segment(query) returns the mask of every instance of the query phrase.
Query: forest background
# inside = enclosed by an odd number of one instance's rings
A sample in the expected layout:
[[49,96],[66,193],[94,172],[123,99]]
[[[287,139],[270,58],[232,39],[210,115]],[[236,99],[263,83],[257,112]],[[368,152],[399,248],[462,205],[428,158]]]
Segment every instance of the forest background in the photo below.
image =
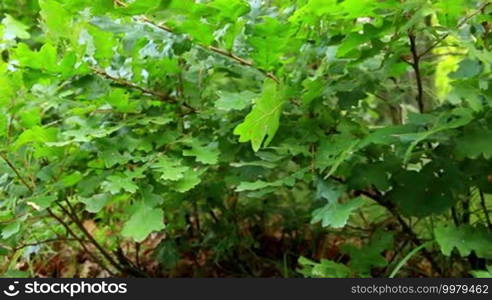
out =
[[390,277],[491,277],[492,239],[492,169],[491,2],[472,0],[113,0],[0,0],[0,272],[6,277]]

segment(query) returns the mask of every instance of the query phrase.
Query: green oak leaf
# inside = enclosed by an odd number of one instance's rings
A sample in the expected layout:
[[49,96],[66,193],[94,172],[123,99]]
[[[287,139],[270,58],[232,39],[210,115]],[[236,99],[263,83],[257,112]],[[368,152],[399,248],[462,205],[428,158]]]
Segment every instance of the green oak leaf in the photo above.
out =
[[240,110],[244,109],[249,106],[258,95],[252,92],[248,91],[244,91],[236,93],[224,91],[219,92],[219,99],[215,103],[215,107],[221,110],[227,111],[236,110]]
[[324,206],[313,211],[311,224],[321,222],[322,227],[327,227],[340,228],[345,226],[352,212],[360,207],[364,204],[364,200],[361,198],[350,199],[344,202],[340,202],[339,200],[344,193],[345,187],[341,185],[330,182],[326,182],[319,180],[317,187],[317,197],[321,199],[325,199],[328,203]]
[[434,162],[426,165],[420,172],[410,171],[395,172],[392,176],[394,182],[392,190],[385,195],[385,199],[396,204],[404,215],[409,216],[423,217],[441,213],[452,207],[458,200],[457,195],[465,192],[467,187],[462,179],[464,175],[456,165],[445,162]]
[[188,169],[183,175],[183,177],[177,181],[172,185],[172,188],[178,192],[182,193],[190,191],[192,189],[199,184],[200,184],[201,180],[200,176],[203,172],[203,170],[194,170]]
[[340,134],[333,134],[322,140],[321,144],[316,155],[315,166],[322,171],[329,167],[331,167],[327,175],[328,176],[332,175],[337,170],[341,163],[342,163],[351,156],[358,146],[359,140],[354,137],[353,135],[345,133]]
[[5,106],[11,99],[15,94],[16,92],[14,88],[13,83],[9,76],[8,76],[4,70],[5,68],[6,70],[6,64],[4,64],[1,60],[0,63],[0,104],[1,106]]
[[97,213],[102,210],[102,209],[108,202],[111,198],[112,197],[108,194],[99,194],[86,198],[80,198],[80,202],[84,203],[85,205],[85,210],[91,213]]
[[29,39],[31,36],[29,32],[27,31],[29,27],[25,25],[8,14],[5,14],[5,18],[2,20],[2,24],[5,26],[4,33],[4,38],[8,40],[17,38],[22,39]]
[[57,199],[57,195],[37,195],[39,196],[34,196],[28,199],[27,204],[36,208],[37,209],[45,209],[50,207],[53,202]]
[[237,22],[238,18],[250,11],[250,8],[247,0],[214,0],[207,6],[217,9],[216,17],[220,19],[226,20],[230,22]]
[[477,75],[481,72],[483,67],[479,61],[466,58],[460,62],[458,70],[450,75],[450,78],[456,79],[467,78],[472,77]]
[[319,263],[316,262],[304,257],[300,257],[298,261],[301,267],[302,268],[298,271],[306,277],[315,278],[344,278],[349,277],[352,272],[347,266],[341,263],[337,263],[333,261],[325,259],[321,259]]
[[42,112],[41,112],[40,108],[35,108],[26,110],[20,113],[19,116],[21,120],[22,125],[26,128],[32,128],[32,127],[41,125]]
[[182,179],[185,175],[185,174],[189,169],[189,167],[181,165],[181,162],[177,159],[173,159],[166,156],[161,156],[156,162],[151,165],[151,168],[155,170],[160,176],[160,180],[165,180],[176,181]]
[[475,159],[482,155],[484,158],[488,159],[492,157],[492,131],[489,127],[481,126],[478,124],[474,124],[465,128],[463,134],[456,138],[456,146],[455,151],[459,158],[463,158],[465,157]]
[[267,182],[260,180],[252,182],[242,182],[237,186],[235,190],[236,192],[249,191],[257,190],[273,186],[278,186],[278,184],[277,183]]
[[415,115],[415,119],[422,118],[429,118],[432,124],[432,128],[430,130],[422,132],[406,134],[403,134],[399,136],[401,140],[406,141],[412,141],[412,142],[405,153],[404,160],[407,163],[410,159],[413,151],[419,143],[425,140],[430,138],[436,134],[444,131],[461,127],[471,122],[473,118],[472,110],[468,108],[457,108],[440,114],[436,116],[424,115]]
[[39,0],[39,5],[41,8],[40,14],[49,33],[53,35],[56,38],[65,37],[70,30],[69,30],[72,25],[72,21],[71,14],[64,8],[62,4],[54,0]]
[[[2,114],[0,116],[0,138],[6,136],[8,128],[8,123],[7,116]],[[1,94],[1,90],[0,92]]]
[[369,243],[361,247],[350,244],[346,244],[342,245],[342,252],[350,256],[350,260],[349,265],[352,270],[363,276],[367,276],[370,274],[372,267],[385,267],[388,263],[384,256],[382,256],[382,252],[393,247],[393,233],[382,231],[384,230],[377,230],[371,238]]
[[82,181],[83,175],[79,171],[75,171],[71,173],[62,177],[61,179],[61,183],[62,183],[64,187],[70,187],[76,185],[81,179]]
[[476,278],[492,278],[492,266],[487,266],[487,269],[485,270],[474,270],[469,273],[472,275]]
[[125,237],[131,238],[137,242],[141,242],[146,239],[149,234],[155,231],[159,231],[165,228],[163,213],[162,209],[152,207],[148,205],[144,202],[140,202],[137,206],[134,212],[129,219],[124,225],[121,234]]
[[108,149],[99,153],[100,156],[104,162],[106,167],[109,168],[119,164],[124,164],[131,160],[133,158],[128,154],[124,155],[120,153],[117,149]]
[[101,65],[108,65],[111,61],[112,56],[113,58],[114,52],[113,48],[115,45],[116,41],[112,33],[104,31],[95,26],[88,26],[88,31],[92,38],[95,49],[94,57],[98,60]]
[[17,48],[13,51],[13,55],[19,62],[21,66],[23,66],[35,69],[44,70],[52,72],[58,72],[60,69],[57,56],[56,49],[51,43],[46,43],[37,51],[32,51],[29,46],[23,43],[20,43]]
[[271,71],[278,65],[282,57],[283,52],[291,46],[295,44],[295,40],[289,38],[293,31],[293,28],[287,23],[282,22],[279,18],[265,17],[262,23],[257,23],[252,30],[252,32],[248,39],[249,43],[254,49],[252,57],[256,64],[266,70]]
[[244,142],[251,141],[252,148],[255,152],[259,150],[262,145],[268,146],[277,132],[279,125],[279,121],[283,105],[285,101],[283,94],[279,89],[279,85],[274,81],[269,78],[265,80],[261,97],[255,103],[254,107],[241,124],[240,124],[234,129],[234,134],[240,136],[239,141]]
[[102,183],[102,186],[104,190],[109,192],[114,195],[118,194],[122,191],[133,193],[137,191],[139,187],[133,182],[133,178],[124,174],[118,174],[114,175],[108,176],[107,180]]
[[450,256],[453,249],[456,247],[460,255],[464,257],[469,255],[474,250],[477,256],[490,259],[492,256],[492,233],[484,227],[480,226],[476,227],[469,225],[462,225],[458,227],[451,225],[441,225],[434,230],[434,234],[443,254],[447,256]]
[[347,223],[349,218],[353,211],[359,208],[364,204],[364,200],[361,198],[354,198],[347,201],[343,203],[333,202],[328,203],[323,207],[315,210],[312,214],[313,214],[312,223],[322,222],[321,223],[323,227],[343,228]]
[[1,235],[2,239],[7,239],[11,237],[19,232],[21,227],[21,223],[22,222],[18,221],[9,224],[2,229]]
[[305,170],[301,170],[290,175],[272,182],[268,182],[261,180],[257,180],[253,182],[249,182],[245,181],[239,183],[235,190],[236,192],[260,190],[265,188],[272,187],[288,186],[290,187],[294,186],[297,180],[303,176]]
[[183,150],[183,156],[192,156],[196,158],[196,161],[200,162],[204,164],[217,164],[219,158],[220,152],[218,148],[218,143],[214,142],[204,146],[201,145],[197,142],[193,142],[190,149]]

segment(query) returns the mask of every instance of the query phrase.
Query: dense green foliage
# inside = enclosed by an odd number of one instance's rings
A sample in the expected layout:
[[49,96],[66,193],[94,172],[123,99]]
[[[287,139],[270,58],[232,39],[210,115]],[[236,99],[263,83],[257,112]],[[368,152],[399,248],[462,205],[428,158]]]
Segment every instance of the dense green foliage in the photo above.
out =
[[0,206],[2,272],[7,276],[271,276],[343,277],[396,276],[490,276],[487,259],[492,259],[492,226],[489,215],[492,204],[492,123],[491,48],[492,2],[471,0],[153,0],[0,0]]

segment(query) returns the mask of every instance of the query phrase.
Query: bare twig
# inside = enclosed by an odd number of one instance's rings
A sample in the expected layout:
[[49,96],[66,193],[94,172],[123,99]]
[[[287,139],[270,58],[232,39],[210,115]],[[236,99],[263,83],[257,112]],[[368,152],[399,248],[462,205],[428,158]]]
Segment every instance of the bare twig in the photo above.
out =
[[492,223],[486,204],[485,197],[484,193],[480,190],[479,189],[480,200],[480,204],[484,213],[488,228],[492,231]]
[[70,227],[67,223],[66,223],[50,209],[48,207],[47,211],[50,216],[59,222],[74,239],[80,244],[83,249],[99,266],[105,270],[112,276],[116,275],[115,274],[112,270],[107,267],[105,263],[101,260],[93,253],[88,249],[84,242]]
[[139,269],[128,259],[124,256],[123,252],[119,253],[116,255],[119,259],[120,263],[117,262],[109,252],[105,250],[99,242],[94,238],[90,232],[86,229],[81,220],[77,215],[77,213],[75,209],[67,199],[66,201],[68,209],[59,203],[57,203],[60,208],[70,217],[75,224],[86,237],[113,266],[121,272],[132,275],[138,277],[149,277],[143,271]]
[[[420,240],[417,235],[402,217],[398,211],[396,206],[392,203],[385,200],[382,194],[378,190],[374,189],[372,190],[358,190],[354,191],[354,195],[363,195],[374,201],[388,210],[398,222],[402,228],[403,231],[417,247],[423,244]],[[435,260],[431,253],[424,249],[422,251],[423,256],[429,261],[433,269],[440,275],[442,275],[442,271],[439,265]],[[344,184],[346,182],[341,178],[331,176],[330,178],[340,183]]]
[[[67,233],[73,237],[81,246],[85,252],[89,254],[96,263],[105,270],[111,275],[113,276],[114,274],[99,258],[88,249],[84,242],[84,240],[79,237],[70,227],[67,223],[66,223],[49,208],[46,209],[46,210],[50,216],[57,221],[66,229]],[[5,154],[0,152],[0,156],[14,172],[23,185],[27,187],[32,194],[34,192],[34,188],[30,185],[27,182],[20,173],[13,163],[9,160]]]
[[127,257],[124,253],[123,249],[119,246],[113,253],[115,254],[121,264],[128,274],[129,274],[136,277],[149,277],[149,275],[145,271],[141,269]]
[[[102,70],[94,67],[91,67],[94,73],[100,76],[113,82],[118,85],[128,88],[137,90],[145,94],[151,95],[157,97],[160,101],[164,102],[173,103],[178,103],[177,99],[174,98],[165,93],[149,89],[150,88],[143,87],[136,84],[117,77],[113,76]],[[182,105],[194,112],[196,111],[194,108],[183,102]]]
[[[384,207],[395,217],[402,228],[403,231],[410,239],[416,246],[421,246],[423,243],[418,237],[416,233],[412,229],[402,217],[399,213],[396,208],[393,204],[383,200],[381,196],[373,193],[362,193],[375,201],[379,204]],[[442,274],[442,271],[439,265],[434,259],[433,255],[429,252],[423,248],[422,255],[431,263],[432,267],[438,274]]]
[[[200,47],[213,52],[229,58],[232,60],[237,62],[242,65],[246,66],[251,67],[262,73],[267,77],[273,80],[278,83],[281,81],[277,78],[274,74],[263,69],[255,66],[253,62],[238,56],[229,51],[212,46],[205,45],[201,44],[196,44]],[[145,16],[140,16],[139,19],[143,22],[153,26],[169,33],[176,34],[176,32],[171,28],[163,24],[159,24],[153,21]],[[114,0],[115,5],[122,7],[127,7],[128,4],[120,0]]]
[[254,66],[253,62],[240,57],[228,51],[212,46],[205,47],[214,52],[219,54],[230,58],[238,62],[239,64],[252,67]]
[[154,96],[158,98],[162,101],[169,102],[176,102],[176,100],[168,95],[164,93],[156,91],[143,87],[140,86],[133,83],[117,77],[113,76],[102,70],[94,67],[90,67],[93,71],[93,72],[102,77],[110,80],[116,83],[117,84],[128,88],[137,90],[145,94],[148,94]]
[[[430,59],[438,57],[449,56],[463,56],[467,55],[467,53],[453,52],[447,52],[445,53],[437,53],[427,56],[426,59]],[[425,59],[422,57],[421,55],[421,59]]]
[[113,0],[113,3],[117,6],[126,7],[129,5],[124,2],[120,0]]
[[135,263],[137,268],[141,269],[140,252],[141,244],[138,242],[136,242],[134,243],[135,247]]
[[[217,47],[200,44],[196,44],[200,47],[228,58],[235,61],[241,65],[246,66],[253,68],[262,73],[267,77],[270,78],[279,84],[279,79],[272,73],[265,70],[254,65],[255,64],[251,61],[240,57],[231,52]],[[171,28],[167,26],[162,24],[158,24],[143,15],[142,17],[138,18],[143,22],[151,25],[164,31],[175,34],[175,31]]]
[[240,57],[228,51],[212,46],[208,46],[200,45],[201,47],[209,50],[216,53],[229,58],[237,62],[242,65],[252,67],[262,73],[267,77],[273,80],[278,83],[279,83],[279,79],[272,73],[264,70],[255,66],[253,62]]
[[34,188],[30,185],[27,182],[20,173],[17,169],[4,153],[0,152],[0,156],[14,172],[23,185],[28,188],[31,193],[35,192],[34,191]]
[[13,251],[17,251],[27,247],[36,246],[55,242],[68,241],[77,241],[76,239],[72,238],[55,238],[51,239],[48,239],[36,242],[28,243],[17,246],[16,247],[11,249]]
[[[467,16],[466,16],[457,24],[456,29],[460,28],[464,25],[471,19],[477,15],[483,12],[488,6],[492,4],[492,2],[488,1],[480,6],[477,10]],[[451,33],[446,33],[439,38],[430,46],[419,54],[419,58],[420,58],[426,55],[443,42],[450,34]]]
[[151,25],[169,33],[176,34],[171,28],[163,24],[160,24],[156,23],[147,17],[145,16],[140,16],[139,19],[143,22]]
[[114,259],[95,239],[87,230],[78,217],[74,209],[68,200],[66,200],[67,205],[68,209],[59,203],[56,203],[74,223],[84,235],[98,250],[109,263],[121,272],[125,271]]
[[460,221],[455,207],[453,207],[449,210],[451,211],[451,215],[453,220],[453,222],[455,226],[459,226],[460,225]]
[[416,42],[416,37],[411,31],[408,35],[410,42],[410,48],[412,55],[413,60],[411,64],[411,65],[414,70],[416,79],[417,87],[417,94],[416,99],[418,104],[419,112],[422,113],[424,112],[424,101],[423,97],[424,97],[423,85],[420,67],[420,57],[421,57],[418,53]]

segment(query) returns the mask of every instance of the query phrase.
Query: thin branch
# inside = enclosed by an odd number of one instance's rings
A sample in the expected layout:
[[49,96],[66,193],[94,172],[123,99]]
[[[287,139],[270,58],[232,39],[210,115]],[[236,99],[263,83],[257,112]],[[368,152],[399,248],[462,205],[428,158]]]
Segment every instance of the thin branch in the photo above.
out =
[[4,153],[0,152],[0,156],[14,172],[23,185],[27,187],[32,194],[34,192],[34,188],[30,185],[25,180],[18,170],[17,169]]
[[169,97],[167,94],[149,89],[144,87],[139,86],[133,83],[117,77],[113,76],[102,70],[94,67],[90,68],[98,75],[102,77],[112,81],[119,85],[123,86],[128,88],[137,90],[145,94],[148,94],[156,97],[165,102],[171,102],[173,103],[177,101],[173,98]]
[[53,212],[49,207],[47,211],[49,215],[60,223],[67,231],[81,246],[86,253],[90,255],[93,260],[101,267],[108,272],[112,277],[116,274],[106,266],[103,261],[102,261],[93,253],[88,249],[83,240],[79,237],[75,233],[62,219],[55,214]]
[[[221,55],[239,63],[239,64],[253,68],[265,75],[267,77],[273,80],[278,83],[281,81],[277,78],[274,74],[263,69],[255,66],[253,62],[249,60],[240,57],[231,52],[217,47],[200,44],[197,43],[198,46],[205,49]],[[176,34],[176,32],[171,28],[163,24],[159,24],[153,21],[145,16],[140,16],[139,19],[143,22],[153,26],[169,33]],[[114,0],[114,4],[118,6],[126,8],[128,4],[120,0]]]
[[[469,15],[464,17],[457,25],[456,28],[457,29],[461,28],[464,25],[471,19],[477,15],[483,12],[488,6],[492,4],[492,2],[489,2],[482,4],[478,9]],[[430,52],[442,42],[450,35],[450,33],[446,33],[435,41],[434,43],[421,53],[420,52],[419,58],[420,58],[426,55]]]
[[[101,245],[84,226],[80,218],[78,218],[75,208],[72,206],[68,200],[64,200],[67,204],[68,209],[63,206],[58,202],[58,206],[73,220],[76,225],[88,239],[99,251],[113,266],[123,273],[130,274],[137,277],[149,277],[144,272],[135,267],[131,261],[129,261],[123,254],[124,260],[120,260],[121,264],[116,261],[109,252],[104,249]],[[122,258],[118,254],[117,257]]]
[[[354,191],[355,196],[363,195],[373,200],[380,205],[384,207],[395,217],[402,228],[403,232],[407,234],[410,239],[416,246],[420,246],[423,244],[420,240],[417,235],[407,223],[401,216],[398,211],[394,204],[383,199],[383,195],[379,191],[375,190],[358,190]],[[440,267],[434,259],[431,253],[424,249],[421,251],[425,258],[429,261],[433,268],[438,274],[442,274],[442,271]],[[341,178],[331,176],[330,178],[340,183],[344,184],[346,182]]]
[[[106,266],[97,256],[90,251],[84,243],[83,239],[77,236],[67,223],[66,223],[49,208],[46,209],[46,210],[50,216],[61,224],[65,228],[69,235],[71,235],[81,246],[86,253],[90,255],[95,262],[112,276],[116,275],[108,268]],[[33,187],[28,184],[18,170],[13,164],[5,155],[5,154],[0,152],[0,156],[14,172],[23,185],[27,187],[32,194],[34,191]]]
[[455,207],[452,207],[451,210],[451,214],[453,221],[454,224],[457,228],[460,224],[460,223],[457,212]]
[[137,268],[141,269],[140,252],[141,244],[139,242],[135,242],[134,244],[135,248],[135,260],[136,266]]
[[153,21],[147,17],[146,16],[142,16],[138,18],[143,22],[151,25],[169,33],[176,34],[171,28],[163,24],[158,24]]
[[[433,56],[427,56],[426,59],[437,58],[435,57],[452,56],[463,56],[467,55],[467,53],[453,52],[448,52],[446,53],[436,53],[431,55]],[[421,58],[422,59],[423,59],[422,55]]]
[[426,55],[430,52],[435,48],[449,36],[449,33],[447,33],[445,34],[439,38],[430,46],[420,54],[420,57],[422,57]]
[[418,104],[419,112],[422,113],[424,112],[424,101],[423,97],[424,97],[423,85],[420,67],[420,57],[418,53],[416,42],[416,37],[411,31],[408,35],[410,42],[410,48],[412,55],[413,60],[411,64],[411,65],[414,70],[416,79],[417,87],[417,94],[416,99]]
[[[134,83],[121,78],[116,77],[108,73],[103,70],[93,66],[90,66],[90,69],[97,75],[103,78],[114,82],[114,84],[131,89],[137,90],[144,94],[150,95],[156,97],[159,101],[163,102],[172,103],[178,103],[177,99],[176,99],[165,93],[158,91],[152,90],[152,89],[140,86]],[[196,109],[192,107],[185,103],[179,103],[181,104],[193,112],[196,112]],[[23,67],[15,65],[16,68],[25,69],[29,67]],[[49,74],[54,76],[56,74]]]
[[210,50],[221,55],[228,57],[238,62],[239,64],[247,66],[252,67],[254,66],[253,62],[240,57],[228,51],[212,46],[203,46],[201,47],[205,47]]
[[54,238],[52,239],[48,239],[36,242],[23,244],[14,248],[10,249],[13,251],[17,251],[27,247],[36,246],[37,246],[50,243],[64,241],[78,241],[74,238]]
[[[165,93],[149,89],[150,88],[143,87],[136,84],[117,77],[113,76],[102,70],[94,67],[91,67],[94,73],[102,77],[111,81],[120,86],[128,88],[137,90],[145,94],[151,95],[157,97],[160,101],[164,102],[173,103],[178,103],[177,99],[174,98]],[[183,102],[182,105],[194,112],[196,111],[194,108]]]
[[[374,201],[380,205],[384,207],[395,217],[402,228],[403,232],[407,234],[412,242],[417,246],[421,246],[423,244],[420,240],[417,235],[401,216],[398,211],[395,205],[392,203],[384,200],[381,191],[375,190],[358,190],[354,191],[355,196],[363,195]],[[442,275],[442,271],[440,267],[434,259],[431,253],[424,249],[423,248],[422,253],[426,259],[427,259],[438,274],[438,275]],[[345,181],[341,178],[333,176],[330,176],[330,178],[342,184],[345,184]]]
[[[412,229],[402,217],[397,210],[397,208],[391,203],[384,200],[381,195],[377,192],[357,191],[361,194],[366,196],[373,200],[377,203],[384,207],[395,217],[402,228],[403,231],[410,239],[416,246],[421,246],[423,243],[418,237],[416,233]],[[422,250],[422,255],[429,261],[433,268],[438,274],[442,274],[442,271],[440,267],[434,259],[433,255],[425,249]]]
[[11,140],[13,128],[15,117],[15,112],[12,112],[10,116],[8,122],[6,136],[7,145],[8,143],[9,145]]
[[113,0],[113,1],[116,6],[126,7],[129,5],[124,2],[120,0]]
[[133,276],[138,277],[142,277],[146,278],[150,276],[145,271],[141,269],[127,257],[126,257],[122,248],[118,247],[113,253],[114,253],[127,273]]
[[77,216],[75,211],[71,205],[68,200],[64,201],[67,203],[68,209],[59,203],[57,204],[66,214],[74,223],[84,235],[99,251],[108,262],[121,272],[125,271],[113,258],[95,239],[87,230],[80,220]]
[[279,83],[280,82],[278,78],[272,73],[262,69],[255,66],[253,62],[240,57],[228,51],[212,46],[208,46],[200,45],[200,47],[204,48],[221,55],[229,58],[237,62],[242,65],[254,68],[258,71],[262,73],[267,77],[273,80],[277,83]]
[[[267,77],[273,80],[278,83],[281,81],[277,78],[274,74],[256,66],[254,64],[252,61],[242,58],[229,51],[217,47],[200,44],[197,43],[198,46],[202,48],[213,52],[228,58],[235,61],[241,65],[250,67],[255,69],[263,74]],[[151,25],[164,31],[175,34],[177,33],[171,28],[167,26],[162,24],[158,24],[143,15],[142,17],[138,18],[143,22]]]
[[480,204],[484,213],[488,228],[492,231],[492,223],[486,204],[485,197],[484,193],[480,190],[479,189],[480,200]]

